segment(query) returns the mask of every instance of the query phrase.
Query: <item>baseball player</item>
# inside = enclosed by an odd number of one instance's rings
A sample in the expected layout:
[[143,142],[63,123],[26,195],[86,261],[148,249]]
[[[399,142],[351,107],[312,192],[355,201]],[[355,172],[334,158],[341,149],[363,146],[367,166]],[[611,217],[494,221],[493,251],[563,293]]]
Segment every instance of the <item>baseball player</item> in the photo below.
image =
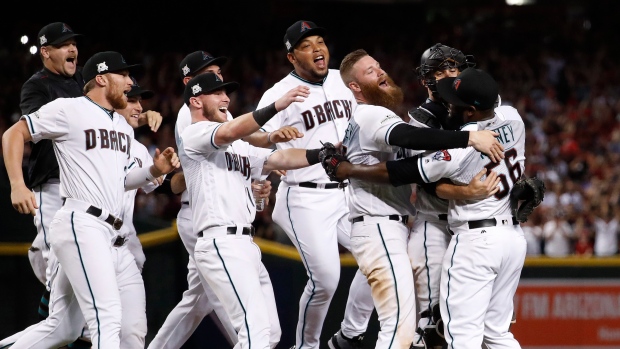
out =
[[[206,282],[201,277],[197,270],[193,255],[197,237],[193,232],[191,217],[192,213],[189,203],[189,193],[185,188],[186,184],[183,171],[174,175],[171,181],[174,190],[181,194],[182,206],[177,216],[177,228],[180,236],[189,254],[188,271],[188,289],[184,292],[181,300],[170,313],[150,344],[149,348],[163,348],[178,349],[186,342],[205,316],[211,314],[212,319],[220,328],[231,345],[237,344],[237,334],[220,302]],[[215,73],[223,82],[221,68],[227,61],[227,57],[216,57],[203,50],[190,53],[182,60],[179,66],[184,85],[194,76],[207,72]],[[304,135],[291,127],[286,127],[272,133],[258,132],[243,138],[254,146],[266,147],[276,142],[287,141]],[[178,114],[175,129],[178,155],[182,157],[183,151],[180,141],[180,135],[191,122],[191,114],[188,106],[184,103]],[[262,195],[268,196],[271,189],[270,183],[266,183]],[[226,110],[227,120],[233,120],[232,114]],[[262,277],[268,280],[266,272]]]
[[[439,278],[441,274],[441,262],[451,236],[448,231],[447,224],[448,201],[430,193],[421,186],[417,186],[415,206],[416,214],[408,244],[408,251],[414,273],[415,289],[419,315],[418,325],[413,344],[413,348],[432,348],[443,345],[446,341],[440,336],[433,318],[433,306],[438,314],[439,301]],[[437,93],[436,82],[445,77],[455,77],[465,68],[474,66],[473,57],[465,55],[459,50],[438,43],[427,49],[422,55],[419,66],[416,70],[419,82],[428,90],[428,97],[424,104],[409,111],[409,124],[419,127],[457,129],[462,125],[462,120],[455,120],[448,117],[448,109]],[[480,183],[479,179],[486,171],[477,174],[472,183]],[[454,190],[467,189],[467,187],[454,186]],[[491,172],[487,178],[497,175]],[[439,186],[438,190],[447,186]]]
[[[28,114],[35,111],[45,104],[57,98],[77,97],[82,96],[82,88],[84,84],[81,72],[81,67],[77,67],[78,51],[76,38],[82,35],[74,32],[68,24],[61,22],[56,22],[45,25],[39,32],[37,36],[37,43],[43,64],[43,68],[31,76],[24,84],[21,89],[20,107],[22,114]],[[45,318],[48,314],[49,293],[50,289],[48,282],[51,270],[47,268],[48,264],[50,246],[49,241],[49,225],[55,213],[62,205],[59,193],[59,170],[51,141],[45,140],[31,145],[31,153],[28,163],[27,184],[34,192],[38,207],[34,220],[37,231],[37,235],[28,253],[29,259],[36,276],[46,287],[46,291],[41,300],[39,311],[41,319]]]
[[126,237],[121,234],[122,221],[118,218],[122,209],[125,191],[140,187],[179,166],[177,157],[172,148],[156,152],[153,166],[134,169],[127,173],[132,161],[133,130],[114,109],[123,109],[128,102],[125,93],[131,91],[132,81],[127,74],[135,66],[128,65],[118,52],[109,51],[96,54],[86,62],[83,73],[85,81],[85,97],[56,99],[35,112],[24,116],[3,135],[5,165],[12,183],[12,199],[14,207],[21,213],[33,213],[36,208],[35,198],[25,185],[21,171],[21,159],[23,155],[23,143],[30,140],[51,139],[59,162],[63,206],[56,214],[50,228],[51,241],[60,265],[76,297],[89,328],[94,348],[119,348],[122,313],[121,298],[129,299],[143,291],[142,279],[134,258],[125,245]]
[[472,68],[467,68],[455,78],[444,78],[437,83],[438,95],[450,104],[450,117],[462,118],[466,123],[462,130],[492,130],[499,133],[499,140],[506,150],[502,161],[496,162],[472,148],[439,151],[433,154],[409,158],[361,168],[357,165],[330,160],[339,180],[350,178],[370,178],[374,181],[389,182],[396,186],[412,183],[432,183],[445,178],[462,185],[471,180],[482,167],[497,172],[501,187],[490,197],[480,200],[449,200],[448,221],[452,237],[443,259],[440,280],[440,308],[447,348],[480,348],[483,344],[490,349],[497,348],[521,348],[509,330],[513,314],[513,299],[525,257],[526,245],[525,238],[516,218],[512,217],[509,196],[511,188],[524,172],[525,127],[516,109],[506,106],[495,107],[498,93],[498,86],[492,77],[485,72]]
[[[11,348],[56,348],[72,342],[77,336],[81,338],[79,345],[86,345],[91,346],[89,328],[84,326],[85,321],[72,289],[61,267],[58,267],[52,275],[51,286],[50,314],[46,319],[7,339],[0,341],[0,347],[12,344]],[[130,296],[122,301],[123,307],[122,328],[127,329],[121,332],[121,347],[143,347],[146,333],[145,296],[143,288],[141,294],[137,288],[132,288]],[[127,237],[127,246],[135,259],[137,267],[141,272],[145,259],[143,251],[132,222],[136,190],[125,191],[124,207],[120,216],[124,223],[120,234]],[[140,118],[143,110],[140,101],[150,98],[154,95],[152,91],[142,89],[132,77],[133,85],[127,95],[127,108],[117,110],[132,128],[139,128]],[[136,142],[131,150],[135,160],[130,166],[130,170],[137,167],[148,166],[152,165],[152,159],[147,150],[142,144]],[[141,188],[148,193],[153,191],[162,180],[149,183]],[[160,118],[160,114],[149,110]],[[75,348],[76,343],[72,343],[70,347]]]
[[[287,171],[278,188],[273,214],[273,221],[284,230],[297,249],[307,272],[308,280],[299,302],[299,314],[296,332],[296,348],[318,348],[323,323],[340,277],[339,243],[349,250],[350,225],[345,192],[338,183],[331,183],[320,166],[311,166],[300,170]],[[321,147],[321,142],[340,143],[344,137],[347,125],[355,106],[355,101],[350,91],[344,84],[337,69],[328,69],[330,55],[323,37],[327,31],[310,21],[300,20],[291,25],[286,31],[284,38],[288,59],[293,65],[293,71],[265,92],[258,104],[259,109],[272,103],[285,92],[300,84],[309,88],[312,93],[304,102],[294,104],[279,113],[260,129],[270,133],[283,126],[294,126],[303,133],[305,137],[276,145],[277,149],[299,148],[310,149]],[[347,329],[346,335],[356,343],[360,341],[373,309],[372,299],[369,287],[364,276],[358,271],[352,282],[346,307],[343,328]]]
[[[410,201],[411,187],[396,188],[387,184],[380,184],[352,179],[351,184],[351,198],[350,205],[352,226],[351,239],[352,252],[371,287],[381,327],[376,348],[408,348],[412,344],[416,319],[413,275],[407,252],[409,229],[407,225],[408,216],[416,213]],[[340,67],[340,74],[355,97],[358,105],[349,124],[342,148],[352,163],[372,164],[404,157],[407,148],[433,148],[433,139],[440,139],[448,147],[466,147],[469,137],[469,133],[425,129],[409,126],[390,110],[402,103],[402,91],[381,68],[378,62],[362,50],[356,50],[345,56]],[[501,148],[491,132],[487,131],[492,150]],[[330,348],[341,348],[336,338],[329,342]]]
[[264,266],[260,260],[260,249],[252,242],[253,228],[251,224],[255,217],[255,205],[251,190],[251,178],[256,178],[276,168],[283,169],[298,168],[319,162],[319,150],[291,149],[283,151],[254,147],[239,139],[256,131],[278,112],[294,102],[300,102],[308,96],[309,89],[303,86],[293,88],[269,106],[227,121],[226,111],[230,101],[227,95],[236,89],[239,84],[232,82],[224,83],[216,74],[204,73],[193,78],[186,84],[184,98],[192,113],[192,124],[180,135],[183,152],[181,157],[188,187],[194,232],[198,237],[194,255],[199,271],[221,301],[238,333],[239,348],[274,348],[279,341],[280,327],[271,282],[263,283],[260,275],[264,273]]

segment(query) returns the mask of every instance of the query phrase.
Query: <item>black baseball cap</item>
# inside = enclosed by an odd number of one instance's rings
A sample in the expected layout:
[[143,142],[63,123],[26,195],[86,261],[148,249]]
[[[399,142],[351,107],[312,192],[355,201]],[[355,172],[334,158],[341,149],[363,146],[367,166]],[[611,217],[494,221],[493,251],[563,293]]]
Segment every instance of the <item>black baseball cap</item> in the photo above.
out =
[[201,69],[210,65],[216,65],[221,66],[227,62],[228,58],[223,56],[219,57],[215,57],[209,53],[205,51],[196,51],[186,55],[181,62],[179,67],[182,76],[185,77],[189,75],[193,75]]
[[185,87],[184,94],[184,102],[189,105],[189,101],[191,97],[195,97],[204,94],[221,89],[225,89],[227,93],[231,93],[238,89],[239,85],[237,82],[228,82],[224,83],[216,74],[209,72],[205,72],[194,77],[189,80]]
[[87,60],[83,68],[82,72],[84,80],[87,83],[98,75],[113,72],[124,70],[129,70],[131,74],[135,69],[141,65],[137,64],[129,65],[120,53],[113,51],[103,51],[95,54]]
[[73,31],[66,23],[60,22],[55,22],[47,25],[42,28],[39,32],[37,38],[37,43],[39,47],[50,45],[58,45],[68,40],[77,36],[81,36],[83,34],[78,34]]
[[286,31],[284,38],[284,43],[286,48],[288,52],[292,52],[295,47],[300,40],[308,36],[314,35],[325,36],[327,33],[326,29],[317,26],[314,22],[303,20],[299,20],[289,27]]
[[437,89],[440,97],[452,105],[465,107],[474,106],[478,110],[487,110],[494,107],[499,93],[499,89],[498,85],[491,75],[479,69],[471,68],[467,68],[456,77],[443,78],[437,82]]
[[136,79],[133,77],[131,77],[133,84],[130,91],[128,92],[127,93],[127,97],[134,97],[139,96],[144,100],[152,98],[154,96],[154,92],[150,90],[146,90],[141,88],[138,83]]

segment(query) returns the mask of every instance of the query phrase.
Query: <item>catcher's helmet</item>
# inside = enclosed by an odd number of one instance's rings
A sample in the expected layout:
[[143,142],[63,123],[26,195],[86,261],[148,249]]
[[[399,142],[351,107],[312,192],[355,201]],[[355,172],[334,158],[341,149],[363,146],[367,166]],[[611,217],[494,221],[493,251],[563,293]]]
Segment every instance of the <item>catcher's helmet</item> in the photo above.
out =
[[418,79],[421,84],[430,88],[433,93],[436,93],[436,81],[434,75],[436,71],[452,68],[456,68],[462,71],[467,68],[475,66],[474,57],[470,55],[466,55],[461,51],[439,43],[437,43],[425,51],[422,55],[420,61],[420,66],[416,68]]

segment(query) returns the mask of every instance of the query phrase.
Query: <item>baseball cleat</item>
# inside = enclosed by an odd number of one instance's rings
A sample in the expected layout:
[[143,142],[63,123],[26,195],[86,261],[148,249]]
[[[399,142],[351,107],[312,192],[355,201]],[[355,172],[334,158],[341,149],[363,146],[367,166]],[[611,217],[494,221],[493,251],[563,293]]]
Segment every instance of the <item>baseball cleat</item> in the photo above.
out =
[[340,330],[334,334],[332,338],[328,341],[328,345],[330,349],[353,349],[362,348],[363,342],[363,334],[356,336],[352,338],[348,338],[343,335]]

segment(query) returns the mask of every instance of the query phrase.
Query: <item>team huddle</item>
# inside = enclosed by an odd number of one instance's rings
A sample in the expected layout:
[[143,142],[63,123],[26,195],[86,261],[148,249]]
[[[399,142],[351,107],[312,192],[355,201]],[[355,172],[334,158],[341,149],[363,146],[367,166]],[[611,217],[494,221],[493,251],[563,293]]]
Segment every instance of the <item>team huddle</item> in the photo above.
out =
[[[221,68],[227,59],[200,50],[187,54],[178,68],[185,88],[175,127],[176,148],[157,149],[153,156],[134,137],[134,128],[147,125],[156,133],[163,118],[157,111],[144,111],[140,102],[155,94],[140,87],[133,76],[138,65],[129,65],[118,51],[98,52],[78,68],[77,34],[66,23],[54,22],[42,28],[37,38],[44,67],[23,85],[20,105],[23,117],[2,136],[5,165],[11,182],[11,201],[20,214],[33,214],[38,233],[28,253],[34,272],[46,288],[39,308],[42,321],[0,341],[0,348],[144,348],[147,331],[145,290],[141,272],[146,259],[132,223],[136,191],[166,190],[181,196],[182,206],[177,215],[178,233],[189,255],[187,290],[150,343],[149,348],[181,348],[205,316],[212,316],[233,348],[274,348],[280,343],[281,329],[272,285],[258,246],[253,242],[256,196],[267,198],[272,188],[268,180],[257,192],[255,182],[275,171],[281,175],[272,218],[286,233],[300,254],[309,279],[300,297],[294,348],[361,348],[371,314],[375,309],[381,326],[375,348],[521,348],[509,329],[514,319],[513,299],[525,258],[526,244],[520,224],[541,200],[545,185],[524,177],[525,126],[516,109],[501,103],[498,83],[486,72],[476,69],[473,57],[442,44],[435,44],[423,53],[417,70],[420,83],[428,89],[428,100],[402,117],[393,112],[403,101],[403,92],[372,56],[360,48],[345,56],[338,69],[329,69],[329,51],[324,39],[327,31],[312,22],[300,20],[288,27],[283,39],[292,71],[264,93],[255,111],[233,118],[228,109],[238,83],[225,81]],[[359,268],[352,280],[340,329],[325,343],[320,343],[321,329],[340,278],[339,245],[353,253]],[[21,173],[25,142],[33,142],[27,174]]]

